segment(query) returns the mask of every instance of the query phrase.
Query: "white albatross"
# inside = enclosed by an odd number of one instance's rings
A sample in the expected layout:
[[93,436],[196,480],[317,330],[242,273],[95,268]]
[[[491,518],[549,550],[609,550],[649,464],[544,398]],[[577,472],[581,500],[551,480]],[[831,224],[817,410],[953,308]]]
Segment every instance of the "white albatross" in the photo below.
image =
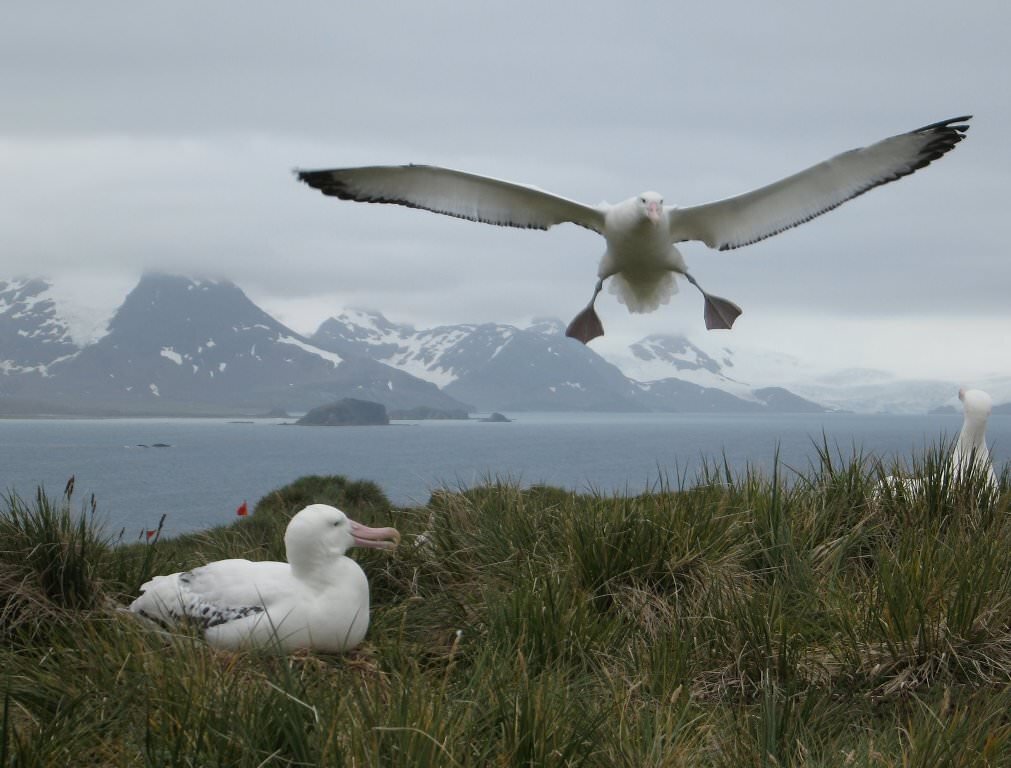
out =
[[274,648],[287,652],[303,649],[331,652],[343,651],[359,645],[367,631],[370,614],[368,581],[360,566],[344,554],[352,546],[393,549],[399,541],[399,533],[394,528],[372,528],[359,524],[334,507],[315,503],[298,512],[289,522],[284,538],[288,562],[254,562],[243,559],[219,560],[189,571],[156,577],[141,586],[142,593],[130,606],[130,610],[167,626],[185,620],[201,626],[210,645],[223,649]]
[[[959,388],[958,397],[963,405],[963,424],[957,440],[952,447],[949,466],[950,477],[955,480],[979,477],[988,488],[995,491],[1000,487],[992,464],[986,441],[986,425],[992,409],[992,400],[989,394],[983,390]],[[879,482],[875,495],[880,495],[886,487],[896,490],[902,489],[909,494],[914,495],[923,492],[923,478],[889,475]]]
[[910,174],[944,155],[964,138],[970,116],[961,116],[919,128],[833,157],[796,174],[750,192],[711,203],[683,208],[664,204],[661,194],[650,191],[616,204],[587,205],[528,186],[451,169],[422,165],[356,167],[319,170],[296,170],[297,178],[326,195],[354,201],[397,204],[494,225],[543,229],[568,221],[603,235],[607,246],[598,268],[598,279],[590,303],[569,324],[566,334],[585,343],[605,333],[593,306],[605,280],[613,277],[611,289],[631,312],[646,313],[667,302],[677,289],[673,274],[681,275],[703,293],[705,325],[711,329],[730,329],[741,310],[734,302],[706,293],[692,276],[675,242],[700,241],[713,249],[727,250],[754,243],[814,218],[871,189]]
[[998,485],[986,442],[986,425],[992,409],[992,400],[989,394],[982,390],[960,388],[958,396],[963,405],[964,416],[962,429],[952,452],[952,463],[955,473],[972,472],[972,467],[983,476],[991,487],[996,488]]

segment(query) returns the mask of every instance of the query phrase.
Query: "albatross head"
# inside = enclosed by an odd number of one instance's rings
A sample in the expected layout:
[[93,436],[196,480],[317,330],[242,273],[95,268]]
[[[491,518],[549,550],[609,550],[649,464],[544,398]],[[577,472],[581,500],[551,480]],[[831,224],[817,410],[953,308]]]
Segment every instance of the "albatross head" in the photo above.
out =
[[663,215],[663,198],[659,193],[648,191],[641,194],[637,199],[637,203],[643,215],[651,221],[655,225],[659,224]]
[[401,536],[394,528],[373,528],[353,521],[342,511],[329,505],[315,504],[302,509],[289,522],[285,535],[285,545],[289,563],[312,561],[320,558],[330,559],[344,555],[349,548],[356,546],[386,549],[395,549]]
[[967,423],[971,422],[975,424],[980,422],[985,423],[991,412],[992,408],[992,400],[989,394],[984,391],[977,389],[968,389],[960,388],[958,395],[963,404],[965,419]]

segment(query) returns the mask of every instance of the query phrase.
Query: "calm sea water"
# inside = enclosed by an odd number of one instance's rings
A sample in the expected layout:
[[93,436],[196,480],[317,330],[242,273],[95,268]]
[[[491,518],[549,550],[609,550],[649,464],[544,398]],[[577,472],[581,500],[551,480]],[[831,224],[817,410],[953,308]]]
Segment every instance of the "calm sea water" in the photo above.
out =
[[[823,432],[847,457],[855,447],[879,456],[906,458],[960,431],[961,415],[901,416],[837,414],[785,415],[615,414],[519,414],[513,423],[447,422],[398,423],[387,427],[308,428],[284,425],[275,419],[241,423],[212,419],[0,420],[0,489],[30,497],[39,485],[59,496],[69,475],[75,475],[78,503],[93,493],[110,534],[125,528],[127,539],[167,514],[166,533],[170,535],[232,521],[237,506],[246,499],[251,505],[265,493],[306,474],[341,474],[378,483],[396,505],[423,503],[434,488],[472,486],[492,477],[507,478],[524,484],[545,483],[580,490],[635,492],[654,487],[662,477],[675,481],[679,474],[691,480],[705,459],[727,459],[737,470],[749,465],[770,468],[778,447],[781,463],[804,470],[810,466]],[[988,426],[988,441],[996,464],[1011,460],[1011,416],[993,416]],[[164,442],[169,448],[141,447]]]

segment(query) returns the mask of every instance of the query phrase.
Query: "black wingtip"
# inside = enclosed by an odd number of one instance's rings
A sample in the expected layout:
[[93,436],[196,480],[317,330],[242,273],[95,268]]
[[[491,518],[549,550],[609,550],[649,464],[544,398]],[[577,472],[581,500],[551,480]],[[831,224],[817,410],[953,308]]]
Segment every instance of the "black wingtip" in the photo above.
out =
[[927,125],[909,133],[925,137],[929,140],[921,148],[918,161],[905,173],[901,173],[897,177],[906,175],[926,166],[945,155],[964,139],[970,126],[966,123],[972,116],[968,114]]
[[971,119],[973,115],[964,115],[924,126],[911,132],[917,134],[930,134],[935,137],[934,143],[947,145],[949,149],[963,139],[970,126],[967,121]]
[[964,123],[972,119],[973,115],[965,115],[929,124],[918,129],[912,132],[920,133],[947,128],[962,132],[968,130],[969,125],[953,125],[953,123]]
[[329,171],[321,170],[315,170],[293,169],[298,180],[311,186],[318,188],[325,178],[329,178]]
[[361,200],[362,198],[348,191],[346,184],[335,177],[333,169],[317,170],[309,170],[295,169],[297,180],[319,191],[325,195],[347,200]]

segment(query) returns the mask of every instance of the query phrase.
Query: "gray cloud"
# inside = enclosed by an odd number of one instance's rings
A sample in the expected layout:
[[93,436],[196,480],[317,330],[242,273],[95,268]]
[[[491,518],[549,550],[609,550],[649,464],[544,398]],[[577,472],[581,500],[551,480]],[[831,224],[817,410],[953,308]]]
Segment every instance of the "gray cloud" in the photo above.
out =
[[[986,325],[1011,320],[1006,298],[1011,272],[1004,250],[1011,228],[1004,211],[1011,177],[1006,76],[1011,60],[1003,39],[1011,11],[1001,2],[976,2],[956,11],[943,2],[884,4],[862,0],[841,5],[721,3],[695,7],[667,3],[489,4],[177,3],[162,7],[131,3],[9,3],[0,33],[0,70],[6,74],[0,109],[0,272],[138,273],[150,268],[225,275],[263,298],[372,305],[419,323],[501,320],[551,313],[567,318],[588,299],[602,243],[594,235],[564,226],[548,233],[502,230],[386,206],[364,206],[325,199],[292,180],[291,168],[424,161],[514,179],[592,203],[657,188],[671,203],[692,204],[746,191],[849,148],[966,111],[976,114],[969,137],[949,158],[795,230],[740,251],[718,254],[692,244],[684,252],[704,286],[743,305],[741,337],[776,318],[894,319],[891,343],[901,342],[902,317],[950,317]],[[635,335],[700,327],[698,297],[684,290],[671,306],[649,316],[629,318],[622,307],[601,307],[610,328]],[[776,335],[787,342],[791,324],[785,319]]]

